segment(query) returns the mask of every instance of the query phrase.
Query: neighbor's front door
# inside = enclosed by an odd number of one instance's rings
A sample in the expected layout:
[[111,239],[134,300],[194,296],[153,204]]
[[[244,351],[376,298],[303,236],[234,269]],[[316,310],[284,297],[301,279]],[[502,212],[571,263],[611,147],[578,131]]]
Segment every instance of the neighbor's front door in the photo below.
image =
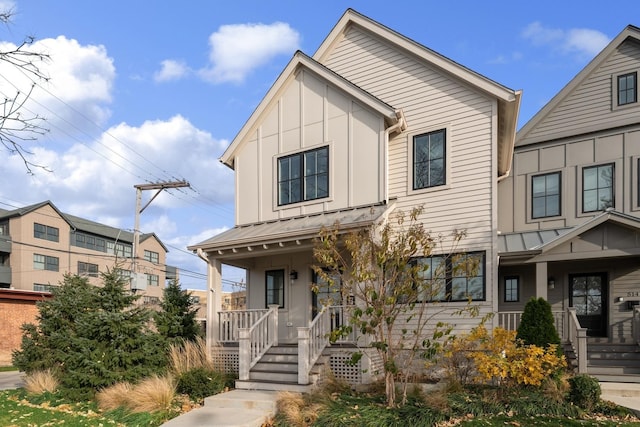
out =
[[581,326],[586,327],[588,336],[603,337],[607,336],[607,304],[608,282],[606,273],[589,273],[587,274],[573,274],[569,276],[570,290],[570,305],[576,309],[576,313]]

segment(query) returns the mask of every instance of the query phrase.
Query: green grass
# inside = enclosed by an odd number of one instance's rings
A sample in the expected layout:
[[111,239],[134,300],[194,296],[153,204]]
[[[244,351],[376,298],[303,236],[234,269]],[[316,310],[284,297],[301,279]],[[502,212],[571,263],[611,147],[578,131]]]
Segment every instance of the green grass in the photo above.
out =
[[159,426],[178,413],[164,413],[152,414],[146,413],[132,414],[122,410],[100,413],[95,404],[90,402],[70,403],[55,394],[46,393],[38,396],[30,396],[23,389],[0,391],[0,426],[10,426],[15,427],[64,425],[81,427],[98,426],[141,426]]
[[0,372],[17,371],[19,369],[13,366],[0,366]]

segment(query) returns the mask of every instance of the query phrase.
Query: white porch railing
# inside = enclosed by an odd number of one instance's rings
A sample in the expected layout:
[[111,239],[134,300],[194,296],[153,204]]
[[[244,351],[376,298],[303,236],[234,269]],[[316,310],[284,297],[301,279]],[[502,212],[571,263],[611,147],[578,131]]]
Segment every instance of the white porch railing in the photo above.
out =
[[298,384],[305,385],[309,383],[309,375],[312,368],[329,342],[330,326],[330,316],[331,310],[324,306],[321,311],[315,318],[308,327],[301,327],[297,328],[298,332]]
[[[507,330],[517,330],[520,323],[523,312],[521,311],[513,311],[511,312],[498,312],[498,326],[499,326]],[[553,316],[556,329],[562,342],[567,339],[566,323],[566,313],[563,311],[552,311]]]
[[567,308],[568,314],[568,340],[571,344],[575,352],[578,366],[578,373],[587,373],[587,328],[581,327],[576,313],[576,309],[572,307]]
[[272,305],[267,312],[260,317],[256,322],[248,327],[238,329],[239,339],[239,380],[249,380],[250,369],[255,365],[269,348],[278,344],[278,305]]
[[219,327],[218,342],[224,343],[227,342],[239,342],[239,329],[244,328],[249,328],[254,324],[265,314],[269,312],[269,309],[253,309],[251,310],[224,311],[218,312],[219,320]]
[[636,343],[640,345],[640,307],[636,306],[633,309],[632,331],[633,337],[633,338],[636,342]]

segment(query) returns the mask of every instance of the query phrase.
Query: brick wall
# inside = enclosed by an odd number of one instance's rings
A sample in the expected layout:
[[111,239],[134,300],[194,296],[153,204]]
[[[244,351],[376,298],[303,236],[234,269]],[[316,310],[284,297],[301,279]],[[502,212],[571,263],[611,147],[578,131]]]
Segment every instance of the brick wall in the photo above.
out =
[[12,364],[11,357],[12,351],[20,348],[22,335],[21,326],[25,323],[35,323],[38,312],[36,305],[37,300],[41,300],[44,296],[40,293],[36,299],[32,292],[26,299],[23,295],[6,295],[6,291],[0,293],[0,366],[7,366]]

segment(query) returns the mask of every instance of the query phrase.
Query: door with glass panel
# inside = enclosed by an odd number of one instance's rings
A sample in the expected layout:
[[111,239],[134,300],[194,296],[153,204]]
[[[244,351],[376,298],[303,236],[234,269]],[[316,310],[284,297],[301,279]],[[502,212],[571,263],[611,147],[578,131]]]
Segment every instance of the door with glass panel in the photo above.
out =
[[607,336],[607,307],[608,281],[606,273],[589,273],[587,274],[573,274],[569,276],[570,292],[570,305],[576,309],[576,314],[581,326],[587,328],[587,336],[603,337]]

